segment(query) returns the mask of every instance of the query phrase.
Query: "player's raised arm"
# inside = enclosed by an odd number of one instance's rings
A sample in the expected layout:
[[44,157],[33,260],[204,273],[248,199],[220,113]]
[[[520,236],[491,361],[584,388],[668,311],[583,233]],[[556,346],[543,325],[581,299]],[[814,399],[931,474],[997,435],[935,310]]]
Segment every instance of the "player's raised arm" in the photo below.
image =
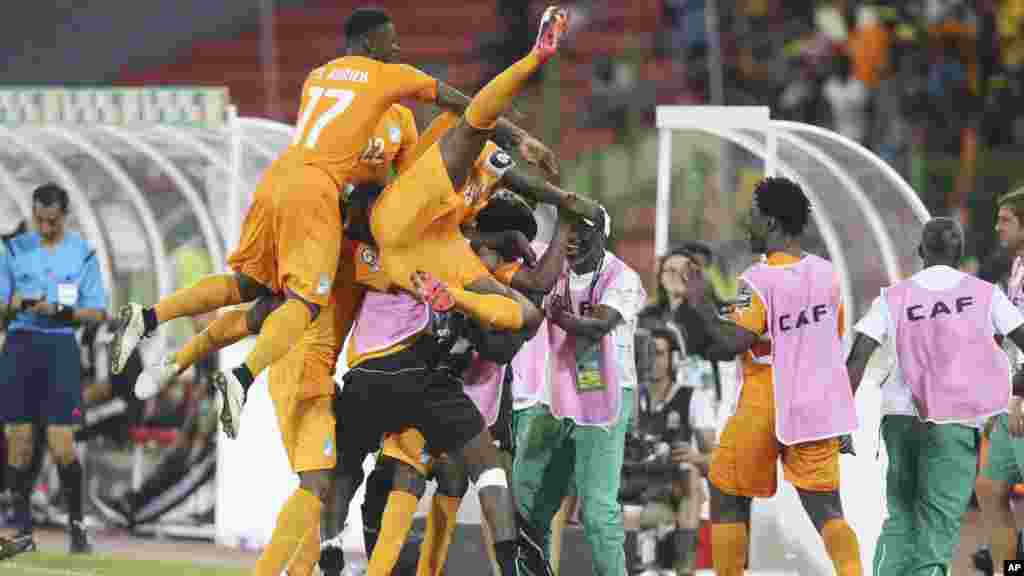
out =
[[593,222],[600,218],[601,206],[596,202],[560,188],[526,171],[511,169],[504,173],[499,183],[500,185],[537,202],[554,205],[560,209],[582,217]]
[[535,268],[520,267],[511,278],[511,285],[514,289],[525,291],[531,294],[547,295],[553,290],[565,266],[569,237],[573,224],[572,219],[568,218],[564,211],[559,210],[559,217],[553,235],[543,255]]
[[752,325],[759,324],[763,327],[765,323],[763,306],[755,293],[744,309],[735,311],[738,322],[731,322],[721,317],[716,307],[706,295],[707,283],[702,273],[698,270],[693,270],[687,281],[687,299],[699,316],[715,346],[723,352],[733,356],[741,354],[751,349],[759,339],[758,333],[749,329]]

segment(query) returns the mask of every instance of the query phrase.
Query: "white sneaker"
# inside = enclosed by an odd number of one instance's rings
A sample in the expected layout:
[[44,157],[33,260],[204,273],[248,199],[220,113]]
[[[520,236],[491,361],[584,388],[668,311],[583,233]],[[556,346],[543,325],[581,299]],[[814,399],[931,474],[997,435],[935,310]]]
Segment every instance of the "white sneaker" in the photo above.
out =
[[121,374],[129,358],[138,344],[145,335],[145,324],[143,318],[143,308],[140,304],[131,303],[121,308],[119,312],[119,324],[113,340],[110,359],[111,363],[110,369],[112,374]]
[[175,355],[172,353],[164,357],[160,363],[146,368],[138,377],[134,387],[134,392],[136,397],[141,400],[147,400],[153,397],[180,373],[180,367],[174,362]]
[[245,393],[240,383],[231,370],[217,372],[214,376],[213,383],[221,398],[221,405],[220,418],[225,434],[231,439],[237,438],[240,427],[240,415],[245,398]]

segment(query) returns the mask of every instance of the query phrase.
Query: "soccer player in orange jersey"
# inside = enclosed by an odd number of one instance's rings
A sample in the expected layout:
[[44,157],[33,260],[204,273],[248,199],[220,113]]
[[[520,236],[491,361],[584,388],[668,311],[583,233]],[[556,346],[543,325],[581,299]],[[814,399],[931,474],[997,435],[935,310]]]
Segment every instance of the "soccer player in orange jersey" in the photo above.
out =
[[[409,428],[403,432],[385,434],[379,466],[367,487],[367,499],[364,505],[364,526],[370,560],[367,574],[380,575],[391,573],[411,524],[418,499],[422,494],[428,467],[421,458],[431,433]],[[454,527],[454,514],[465,491],[467,469],[462,466],[460,455],[453,452],[449,464],[439,467],[439,497],[435,499],[428,536],[421,550],[421,570],[432,573],[444,564],[445,553]],[[488,269],[509,280],[513,287],[540,298],[553,287],[564,264],[570,227],[565,211],[560,211],[559,225],[538,266],[532,269],[526,268],[484,247],[479,247]],[[491,233],[508,230],[518,222],[527,222],[535,233],[537,227],[529,210],[513,194],[500,194],[479,214],[480,231]],[[415,340],[430,340],[433,335],[424,333],[406,339],[381,351],[374,352],[357,343],[350,346],[348,363],[356,373],[364,369],[376,374],[379,363],[394,363],[409,347],[422,347]],[[471,330],[467,336],[479,353],[499,363],[507,363],[518,348],[530,337],[530,333],[488,332]],[[457,388],[462,382],[462,369],[457,367],[463,360],[440,361],[440,368]],[[339,426],[339,445],[344,453],[355,440],[341,436],[342,430]],[[463,423],[463,419],[441,415],[437,415],[456,428]],[[358,388],[367,383],[357,376],[346,385]],[[374,316],[362,316],[358,322],[388,314],[390,310],[381,309]],[[410,382],[398,382],[404,394],[416,386]],[[403,370],[420,370],[419,363],[402,364]],[[457,400],[453,398],[444,402],[446,414]],[[364,426],[353,426],[350,418],[342,417],[350,430]],[[344,391],[340,399],[344,410],[349,408]],[[517,231],[525,236],[532,236],[527,227]],[[361,461],[362,451],[357,451],[352,462]],[[531,555],[543,565],[543,553]],[[402,314],[396,300],[395,313]],[[357,327],[354,338],[363,333]],[[456,469],[462,472],[456,476],[451,472]],[[507,438],[504,447],[510,448]],[[369,384],[381,386],[384,382]]]
[[[544,319],[540,311],[481,271],[472,254],[457,246],[460,214],[472,210],[480,191],[472,183],[473,168],[494,132],[498,115],[510,102],[531,74],[556,52],[567,25],[567,12],[559,7],[549,7],[542,16],[541,30],[534,48],[530,53],[487,84],[474,98],[460,122],[448,130],[419,157],[406,173],[381,192],[370,217],[370,229],[380,254],[380,266],[394,284],[408,291],[419,292],[424,299],[432,302],[439,286],[435,278],[443,280],[450,295],[459,309],[488,327],[515,330],[537,326]],[[517,135],[511,134],[514,143],[521,143]]]
[[[734,411],[727,421],[712,456],[709,473],[714,571],[719,576],[742,576],[746,561],[752,498],[769,498],[777,492],[776,460],[781,460],[786,480],[793,484],[807,513],[820,536],[839,576],[859,576],[862,572],[858,539],[844,517],[839,491],[839,458],[842,432],[830,431],[805,440],[798,438],[782,444],[783,428],[794,421],[784,390],[794,385],[792,371],[778,368],[779,358],[791,359],[803,349],[791,339],[780,342],[771,336],[794,338],[795,330],[782,304],[796,300],[789,293],[805,294],[810,276],[797,277],[815,257],[803,253],[799,242],[809,222],[811,206],[799,185],[783,178],[767,178],[757,185],[750,214],[750,242],[753,253],[767,255],[764,261],[751,267],[744,276],[741,297],[729,321],[722,319],[706,294],[708,285],[698,269],[689,273],[688,296],[724,360],[742,354],[742,382]],[[800,382],[806,398],[820,398],[822,393],[812,388],[840,390],[848,383],[828,381],[831,373],[824,367],[814,374],[827,380],[819,382],[812,378]],[[843,321],[843,309],[840,303],[820,319],[835,326],[835,349],[839,350]],[[783,283],[778,289],[763,278],[770,273],[772,278],[798,278],[801,287],[798,291]],[[819,366],[839,366],[843,359],[837,355],[815,360]],[[853,410],[852,397],[836,401],[836,412]],[[801,310],[796,330],[809,323]],[[835,279],[813,278],[820,285]]]
[[[352,284],[354,246],[347,241],[343,247],[333,293],[322,312],[302,335],[299,343],[269,368],[268,385],[282,439],[291,468],[300,477],[300,488],[285,505],[270,543],[258,560],[256,574],[277,574],[286,567],[292,576],[309,576],[320,553],[320,536],[316,511],[321,509],[330,521],[329,496],[322,507],[315,505],[314,495],[329,494],[330,474],[336,462],[334,409],[331,402],[336,389],[333,377],[336,361],[344,338],[362,296],[342,289]],[[221,315],[202,333],[193,337],[182,350],[168,355],[160,364],[146,370],[136,382],[136,395],[144,398],[152,395],[203,356],[252,334],[258,334],[262,324],[271,313],[285,302],[283,296],[264,296],[247,309],[232,309]],[[392,169],[401,173],[412,159],[411,154],[418,140],[418,133],[411,110],[396,103],[388,110],[367,142],[356,169],[368,178],[386,182]]]
[[[223,311],[205,330],[191,338],[180,350],[168,354],[157,363],[146,368],[137,379],[135,393],[138,398],[147,399],[155,395],[171,381],[206,356],[250,336],[259,334],[259,327],[273,306],[281,304],[281,299],[268,296],[244,308],[234,308]],[[396,103],[387,111],[366,143],[357,171],[366,177],[381,182],[386,182],[390,177],[390,172],[402,173],[411,163],[420,137],[412,110]],[[341,332],[345,327],[337,327]]]
[[[210,276],[161,300],[149,309],[133,303],[121,310],[121,325],[114,339],[111,371],[118,374],[138,341],[168,320],[209,312],[221,307],[249,302],[273,293],[283,293],[288,301],[271,314],[243,365],[214,376],[222,400],[221,419],[228,437],[236,437],[246,389],[262,370],[285,355],[320,312],[333,290],[342,241],[340,189],[370,179],[360,172],[360,159],[381,116],[395,103],[404,98],[415,98],[459,111],[468,103],[463,95],[414,68],[393,62],[400,51],[395,30],[387,13],[374,9],[359,9],[346,21],[347,54],[312,71],[304,84],[298,122],[292,144],[264,173],[244,222],[239,246],[227,261],[235,274]],[[551,153],[510,124],[494,120],[497,130],[511,133],[518,143],[527,143],[528,159]]]

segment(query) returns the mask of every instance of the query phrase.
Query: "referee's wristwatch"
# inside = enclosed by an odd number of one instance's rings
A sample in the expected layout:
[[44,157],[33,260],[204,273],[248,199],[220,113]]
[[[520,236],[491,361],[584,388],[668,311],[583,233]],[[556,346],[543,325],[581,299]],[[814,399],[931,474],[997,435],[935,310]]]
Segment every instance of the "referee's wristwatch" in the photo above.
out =
[[54,318],[59,321],[66,323],[70,323],[74,321],[74,309],[70,306],[62,304],[57,304],[55,311]]

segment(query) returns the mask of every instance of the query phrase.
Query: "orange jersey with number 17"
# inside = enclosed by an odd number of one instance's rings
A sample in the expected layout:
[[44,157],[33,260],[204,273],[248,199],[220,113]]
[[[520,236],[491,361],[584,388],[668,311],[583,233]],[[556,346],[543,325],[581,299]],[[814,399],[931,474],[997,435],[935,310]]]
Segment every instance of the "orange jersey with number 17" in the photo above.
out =
[[392,105],[407,97],[430,103],[437,98],[437,80],[409,65],[384,63],[360,56],[346,56],[334,60],[311,72],[304,83],[300,109],[290,153],[296,154],[303,163],[320,167],[332,178],[339,187],[346,183],[357,184],[372,179],[376,176],[360,169],[364,155],[375,151],[366,149],[381,119]]

